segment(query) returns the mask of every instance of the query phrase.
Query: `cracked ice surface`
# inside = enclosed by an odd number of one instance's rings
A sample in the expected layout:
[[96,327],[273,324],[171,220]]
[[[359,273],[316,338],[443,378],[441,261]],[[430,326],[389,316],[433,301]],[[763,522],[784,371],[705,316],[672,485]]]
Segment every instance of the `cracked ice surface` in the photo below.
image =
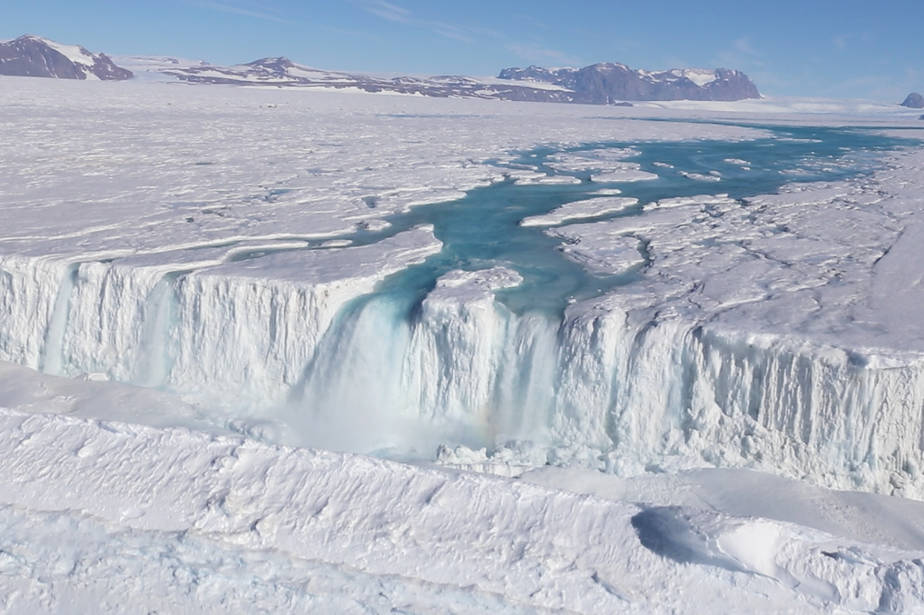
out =
[[[586,117],[586,111],[556,106],[549,110],[516,104],[481,105],[468,101],[341,95],[330,93],[307,97],[291,92],[176,87],[163,84],[131,84],[125,88],[78,89],[59,82],[37,85],[28,79],[7,79],[3,92],[2,139],[3,214],[16,217],[15,225],[4,225],[0,241],[2,253],[80,259],[102,259],[143,252],[161,253],[235,242],[284,238],[321,238],[354,230],[356,226],[413,206],[457,198],[469,189],[501,179],[506,169],[484,163],[542,143],[575,144],[593,140],[652,139],[677,140],[705,138],[700,126],[681,124],[664,129],[655,124]],[[709,128],[709,139],[753,138],[761,131],[730,126]]]

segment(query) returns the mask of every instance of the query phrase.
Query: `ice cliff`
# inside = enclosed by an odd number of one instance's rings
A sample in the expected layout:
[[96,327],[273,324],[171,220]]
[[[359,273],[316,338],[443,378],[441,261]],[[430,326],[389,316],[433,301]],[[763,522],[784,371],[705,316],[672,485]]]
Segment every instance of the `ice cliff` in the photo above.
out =
[[[179,392],[209,406],[276,422],[283,442],[431,454],[440,442],[459,442],[471,448],[525,447],[535,463],[578,463],[631,475],[657,467],[742,466],[770,467],[831,486],[921,494],[920,461],[924,396],[924,363],[919,359],[899,362],[875,361],[836,347],[814,344],[787,336],[744,332],[690,320],[677,311],[633,307],[616,295],[570,307],[561,321],[543,314],[515,314],[494,299],[494,291],[520,283],[516,273],[499,268],[443,276],[409,317],[386,297],[364,301],[337,319],[338,311],[369,292],[387,269],[344,280],[324,281],[323,264],[333,258],[361,263],[363,247],[273,254],[253,260],[251,276],[217,266],[186,274],[111,263],[74,263],[7,257],[0,261],[0,308],[9,316],[0,323],[0,358],[70,377],[87,374]],[[417,262],[440,248],[424,228],[376,246],[397,266]],[[299,271],[299,281],[280,277],[283,262]],[[264,265],[277,272],[273,280],[261,277]]]

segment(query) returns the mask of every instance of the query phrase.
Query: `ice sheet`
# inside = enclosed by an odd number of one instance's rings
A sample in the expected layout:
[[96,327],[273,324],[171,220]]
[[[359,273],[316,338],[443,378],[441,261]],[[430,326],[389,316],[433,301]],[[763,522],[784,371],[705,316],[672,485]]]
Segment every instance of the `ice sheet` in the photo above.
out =
[[[523,260],[599,283],[599,297],[573,297],[560,315],[512,299],[563,292],[528,267],[460,256],[458,267],[426,279],[427,270],[447,244],[461,244],[443,226],[401,224],[395,214],[466,196],[476,186],[522,187],[523,194],[592,196],[595,186],[567,173],[588,174],[595,182],[650,172],[652,188],[613,187],[605,202],[629,205],[619,191],[651,190],[679,174],[721,169],[717,184],[742,169],[744,159],[717,153],[716,166],[690,170],[638,159],[632,143],[674,141],[710,153],[704,139],[735,143],[769,134],[745,127],[699,121],[716,118],[708,105],[619,109],[170,85],[4,79],[0,89],[0,591],[5,609],[122,612],[127,593],[149,611],[742,612],[914,612],[924,599],[919,503],[823,490],[819,485],[921,497],[924,327],[919,326],[920,150],[895,153],[873,174],[736,198],[717,191],[643,200],[635,216],[584,199],[546,210],[561,227],[524,230],[539,249]],[[445,467],[412,466],[358,455],[280,446],[281,442],[435,459]],[[794,160],[791,168],[809,174],[849,162]],[[765,119],[772,100],[724,109]],[[562,152],[546,167],[523,160],[526,150]],[[899,116],[861,120],[880,130]],[[522,481],[469,473],[526,474]],[[579,214],[608,220],[565,224]],[[818,118],[786,116],[801,126]]]

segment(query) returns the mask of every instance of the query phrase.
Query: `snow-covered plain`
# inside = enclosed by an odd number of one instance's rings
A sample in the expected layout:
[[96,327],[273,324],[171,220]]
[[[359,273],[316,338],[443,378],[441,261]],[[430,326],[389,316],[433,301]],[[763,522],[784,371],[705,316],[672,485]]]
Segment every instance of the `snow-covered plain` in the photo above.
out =
[[[727,612],[913,612],[924,610],[924,504],[899,497],[924,498],[924,319],[919,312],[923,154],[912,117],[898,112],[848,118],[861,131],[837,131],[845,119],[783,114],[771,128],[755,102],[728,122],[729,109],[615,108],[137,83],[73,82],[3,78],[0,95],[0,410],[0,578],[4,609],[13,612],[123,611],[129,603],[149,612]],[[760,153],[778,145],[800,155],[772,173]]]

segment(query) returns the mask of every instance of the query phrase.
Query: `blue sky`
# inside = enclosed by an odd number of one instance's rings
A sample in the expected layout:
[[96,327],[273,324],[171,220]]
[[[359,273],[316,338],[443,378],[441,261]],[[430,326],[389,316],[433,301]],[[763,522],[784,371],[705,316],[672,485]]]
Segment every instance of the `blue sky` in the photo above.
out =
[[760,2],[719,0],[679,1],[659,0],[532,0],[443,2],[419,0],[161,0],[154,2],[4,0],[0,39],[31,33],[113,54],[164,54],[233,64],[266,56],[285,55],[298,62],[322,68],[422,74],[455,73],[489,75],[508,65],[584,65],[600,61],[618,61],[641,69],[686,66],[738,68],[748,73],[766,95],[849,97],[893,102],[913,90],[924,90],[924,0],[765,0]]

